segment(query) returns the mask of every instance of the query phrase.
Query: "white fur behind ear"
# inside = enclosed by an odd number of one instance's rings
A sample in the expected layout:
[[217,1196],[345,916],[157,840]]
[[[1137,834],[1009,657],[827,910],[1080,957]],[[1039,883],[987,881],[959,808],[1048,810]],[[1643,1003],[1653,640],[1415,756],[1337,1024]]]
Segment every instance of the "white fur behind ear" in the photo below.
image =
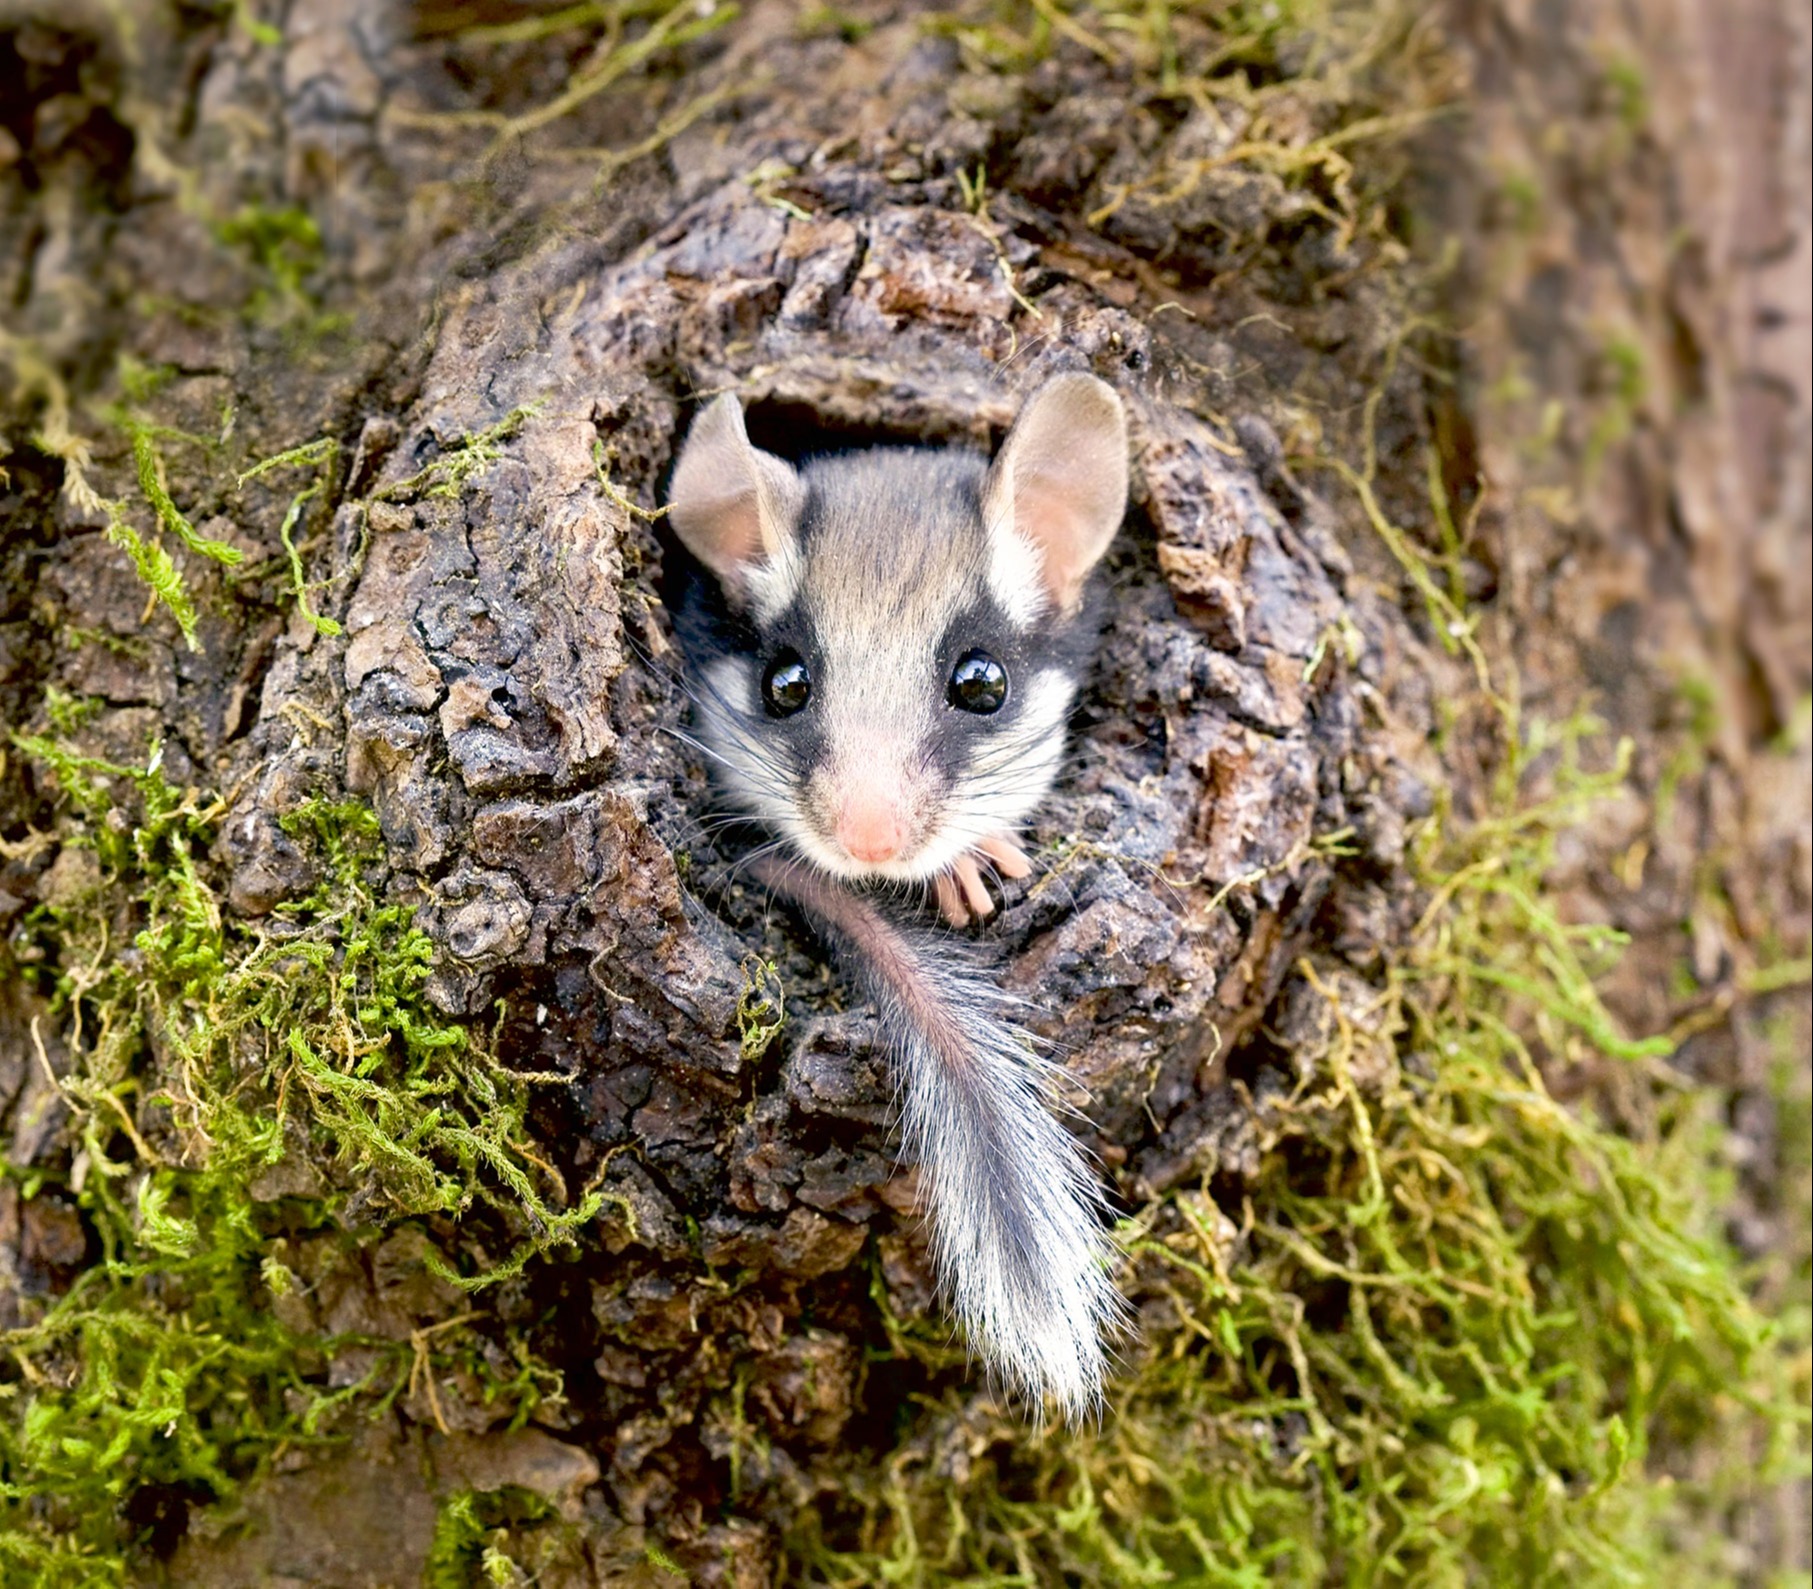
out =
[[678,459],[669,490],[670,520],[682,544],[733,593],[742,594],[758,565],[781,561],[792,548],[793,526],[805,491],[795,471],[782,460],[754,448],[748,439],[741,407],[733,393],[719,396],[695,418]]
[[985,482],[982,505],[992,534],[1013,536],[1038,551],[1043,587],[1061,612],[1076,607],[1089,574],[1109,546],[1124,517],[1128,485],[1127,433],[1122,403],[1111,387],[1093,376],[1074,373],[1057,376],[1038,389],[1024,406]]

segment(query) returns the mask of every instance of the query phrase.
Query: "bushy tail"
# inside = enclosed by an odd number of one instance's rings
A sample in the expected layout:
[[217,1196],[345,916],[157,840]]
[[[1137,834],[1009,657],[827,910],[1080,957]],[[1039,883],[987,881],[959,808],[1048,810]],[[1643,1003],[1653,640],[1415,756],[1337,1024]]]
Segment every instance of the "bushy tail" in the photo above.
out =
[[1006,1016],[1006,1000],[997,987],[953,957],[952,950],[895,926],[867,901],[796,864],[766,859],[755,867],[760,879],[802,907],[844,956],[881,1011],[902,1097],[906,1140],[929,1182],[934,1254],[943,1287],[973,1347],[991,1368],[1040,1410],[1048,1392],[1072,1422],[1099,1409],[1105,1362],[1102,1335],[1124,1316],[1124,1305],[1109,1277],[1102,1197],[1075,1144],[1049,1112],[1049,1067]]

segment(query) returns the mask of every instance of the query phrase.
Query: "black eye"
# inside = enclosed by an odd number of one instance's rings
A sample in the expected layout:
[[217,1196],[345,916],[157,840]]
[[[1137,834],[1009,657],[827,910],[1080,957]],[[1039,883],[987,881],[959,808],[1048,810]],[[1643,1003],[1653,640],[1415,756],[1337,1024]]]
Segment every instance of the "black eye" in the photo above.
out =
[[1004,667],[984,650],[975,649],[966,653],[958,662],[951,676],[947,694],[950,704],[969,713],[987,715],[999,710],[1007,698],[1008,680]]
[[762,676],[762,693],[768,712],[777,717],[791,716],[807,705],[811,692],[810,673],[803,659],[790,648],[781,650],[769,663]]

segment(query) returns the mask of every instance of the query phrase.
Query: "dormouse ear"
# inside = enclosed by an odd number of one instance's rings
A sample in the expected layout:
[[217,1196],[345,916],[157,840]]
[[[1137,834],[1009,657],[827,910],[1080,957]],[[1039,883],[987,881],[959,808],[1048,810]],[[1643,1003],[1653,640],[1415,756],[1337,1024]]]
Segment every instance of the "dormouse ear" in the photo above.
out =
[[750,569],[779,555],[792,541],[794,524],[803,503],[804,487],[795,471],[782,460],[754,448],[748,439],[738,398],[727,392],[716,399],[695,418],[680,454],[669,489],[670,522],[682,543],[734,596],[744,593]]
[[1109,546],[1124,517],[1128,487],[1128,446],[1123,406],[1112,388],[1093,376],[1076,373],[1057,376],[1039,388],[1025,404],[983,484],[983,511],[992,533],[1013,535],[1038,551],[1043,585],[1060,612],[1071,611],[1079,601],[1089,574]]

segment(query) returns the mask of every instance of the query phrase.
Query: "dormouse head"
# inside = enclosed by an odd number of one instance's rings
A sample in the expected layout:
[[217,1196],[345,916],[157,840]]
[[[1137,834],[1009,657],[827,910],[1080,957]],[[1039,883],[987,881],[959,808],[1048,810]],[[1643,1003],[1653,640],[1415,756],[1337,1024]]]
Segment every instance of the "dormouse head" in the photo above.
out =
[[717,584],[719,600],[682,616],[681,632],[694,668],[700,734],[728,797],[832,874],[848,878],[929,879],[984,839],[1018,826],[1049,789],[1062,757],[1065,723],[1093,636],[1087,583],[1124,517],[1128,478],[1125,416],[1113,390],[1090,375],[1057,376],[1029,398],[994,462],[962,449],[879,448],[814,459],[797,468],[752,446],[735,396],[720,396],[695,419],[668,492],[673,530]]

